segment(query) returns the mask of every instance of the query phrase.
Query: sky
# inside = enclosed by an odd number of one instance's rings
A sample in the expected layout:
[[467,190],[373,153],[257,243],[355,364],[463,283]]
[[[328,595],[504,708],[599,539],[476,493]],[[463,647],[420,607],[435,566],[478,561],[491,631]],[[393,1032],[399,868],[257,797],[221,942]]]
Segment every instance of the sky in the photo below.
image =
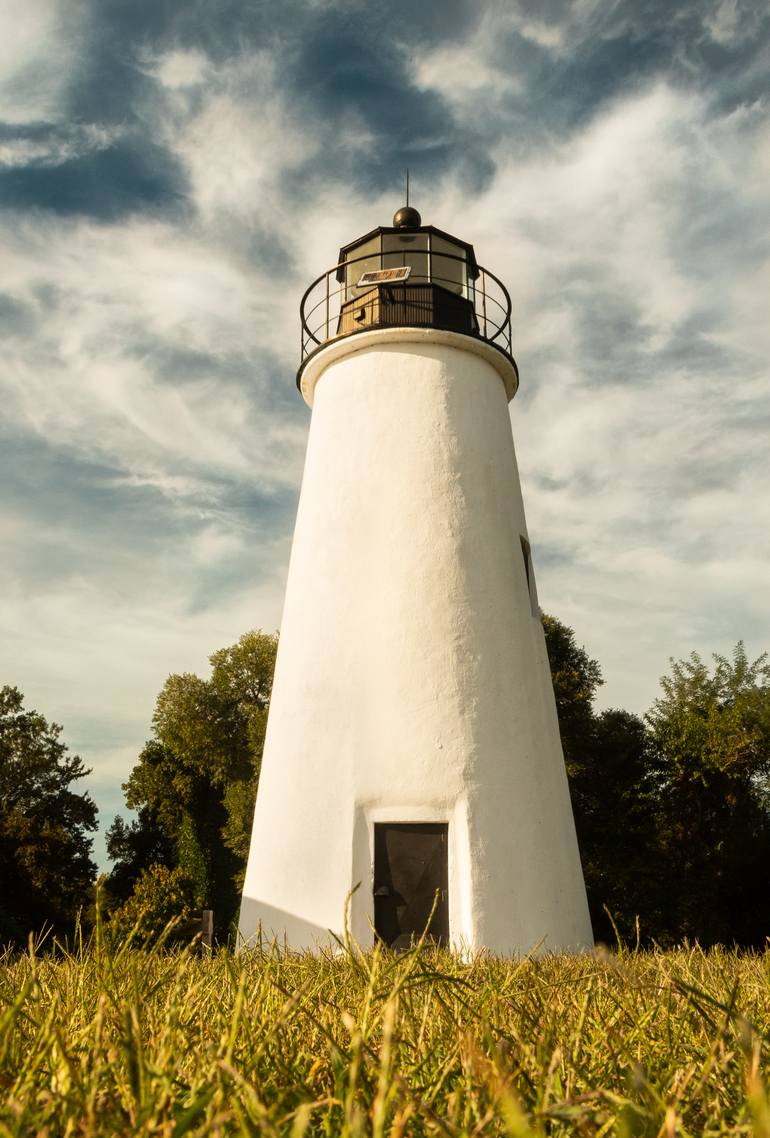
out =
[[[478,259],[506,282],[513,298],[513,347],[522,379],[511,412],[542,608],[569,624],[604,671],[599,705],[647,711],[671,657],[728,652],[742,638],[753,657],[770,648],[770,472],[770,254],[770,11],[761,0],[392,0],[387,4],[348,0],[0,0],[0,682],[20,687],[27,703],[63,726],[63,739],[93,770],[84,782],[100,806],[102,830],[123,807],[121,787],[150,732],[155,697],[170,672],[208,673],[207,657],[251,628],[278,630],[310,413],[296,391],[300,298],[309,281],[334,264],[339,247],[389,219],[403,201],[404,170],[411,170],[411,200],[430,223],[473,243]],[[104,865],[103,832],[94,850]]]

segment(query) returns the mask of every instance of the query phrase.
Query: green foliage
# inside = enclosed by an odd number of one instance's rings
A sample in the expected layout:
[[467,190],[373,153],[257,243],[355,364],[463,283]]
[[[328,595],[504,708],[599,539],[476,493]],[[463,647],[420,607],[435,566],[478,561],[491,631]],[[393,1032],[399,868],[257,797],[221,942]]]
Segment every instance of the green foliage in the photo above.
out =
[[597,715],[592,704],[602,680],[600,667],[577,642],[573,631],[552,616],[542,616],[550,664],[560,730],[591,917],[595,936],[602,941],[612,941],[614,933],[608,910],[624,933],[632,934],[637,916],[641,917],[648,935],[656,935],[650,927],[648,898],[650,851],[656,849],[655,779],[648,737],[643,721],[626,711],[610,710]]
[[220,782],[230,774],[242,775],[248,764],[245,718],[237,713],[237,706],[233,701],[223,697],[210,681],[206,681],[193,674],[187,673],[168,677],[157,699],[153,725],[156,737],[181,765],[181,770],[198,772],[204,755],[211,781]]
[[318,957],[272,951],[200,958],[189,951],[135,951],[112,937],[101,937],[76,955],[6,957],[0,966],[0,1134],[20,1138],[47,1135],[201,1138],[259,1135],[269,1138],[407,1138],[567,1138],[609,1135],[625,1138],[709,1135],[713,1138],[770,1138],[770,1107],[762,1074],[768,1070],[770,956],[688,948],[677,951],[510,959],[481,955],[468,960],[440,951],[326,953]]
[[643,720],[628,712],[611,708],[595,716],[588,760],[583,762],[574,777],[577,823],[594,931],[597,939],[610,943],[616,934],[609,916],[626,936],[635,935],[638,917],[646,941],[661,934],[660,915],[653,904],[652,891],[659,862],[658,823],[656,809],[658,793],[655,758]]
[[97,808],[88,793],[76,793],[69,784],[90,773],[78,756],[71,755],[60,740],[61,728],[35,711],[24,711],[22,694],[15,687],[5,686],[0,691],[0,879],[3,893],[0,902],[0,940],[26,940],[28,932],[48,928],[61,937],[71,932],[79,910],[89,905],[97,868],[90,858],[92,840],[87,833],[96,829]]
[[[197,905],[215,909],[218,935],[224,935],[237,909],[247,854],[277,648],[277,636],[251,630],[235,644],[211,654],[212,675],[208,681],[190,673],[170,675],[158,696],[153,722],[154,736],[146,745],[124,788],[128,807],[146,811],[139,828],[154,824],[170,839],[176,861],[192,880]],[[140,868],[135,858],[131,868],[136,880]],[[140,845],[140,833],[133,834]]]
[[141,806],[136,819],[127,824],[119,815],[115,818],[106,835],[107,853],[113,864],[107,884],[110,902],[114,905],[122,903],[128,899],[141,873],[153,865],[173,866],[175,859],[174,846],[167,832],[146,806]]
[[715,654],[713,675],[695,652],[688,660],[671,661],[671,675],[661,678],[663,695],[655,701],[647,718],[657,744],[666,757],[666,776],[669,784],[697,782],[706,785],[710,776],[726,777],[735,787],[753,784],[766,796],[770,774],[770,664],[766,653],[752,663],[748,661],[743,643],[739,641],[730,660]]
[[555,617],[542,613],[542,621],[548,654],[566,764],[569,772],[572,766],[575,770],[587,760],[595,723],[593,704],[597,690],[603,682],[598,662],[590,658],[584,647],[578,645],[574,632]]
[[739,642],[730,660],[716,654],[711,672],[696,653],[687,660],[671,661],[671,674],[660,680],[663,692],[646,717],[658,758],[660,783],[659,828],[662,867],[677,866],[674,876],[663,870],[661,889],[665,888],[669,912],[667,934],[672,941],[684,935],[712,944],[716,941],[761,944],[770,929],[770,901],[755,884],[765,877],[770,858],[770,665],[765,654],[752,663]]
[[770,900],[757,885],[770,861],[770,666],[765,655],[750,663],[740,642],[731,660],[715,655],[712,670],[694,653],[689,660],[671,661],[671,674],[661,680],[662,693],[644,720],[619,709],[596,714],[592,703],[601,678],[599,666],[578,646],[572,631],[550,616],[543,618],[562,739],[593,926],[598,939],[612,941],[613,929],[607,909],[624,935],[634,935],[637,918],[643,940],[673,945],[686,936],[710,945],[718,942],[762,946],[770,928]]
[[113,933],[124,938],[133,935],[138,942],[155,940],[162,934],[169,922],[176,921],[183,923],[190,920],[196,905],[193,882],[187,873],[178,867],[172,869],[156,863],[142,872],[129,899],[111,914],[110,927]]

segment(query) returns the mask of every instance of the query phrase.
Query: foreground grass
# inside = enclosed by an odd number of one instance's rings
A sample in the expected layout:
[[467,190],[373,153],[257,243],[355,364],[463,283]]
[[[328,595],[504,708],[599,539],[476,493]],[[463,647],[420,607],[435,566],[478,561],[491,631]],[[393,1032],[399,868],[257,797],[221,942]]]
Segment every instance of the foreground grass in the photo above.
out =
[[278,953],[202,959],[190,951],[143,951],[127,946],[112,950],[103,936],[74,954],[9,956],[0,960],[0,1136],[183,1135],[510,1135],[520,1138],[532,1135],[753,1135],[770,1138],[770,1110],[762,1082],[770,1022],[770,956],[690,949],[669,952],[512,960],[484,957],[464,962],[449,953],[421,949],[405,954],[347,952],[319,957]]

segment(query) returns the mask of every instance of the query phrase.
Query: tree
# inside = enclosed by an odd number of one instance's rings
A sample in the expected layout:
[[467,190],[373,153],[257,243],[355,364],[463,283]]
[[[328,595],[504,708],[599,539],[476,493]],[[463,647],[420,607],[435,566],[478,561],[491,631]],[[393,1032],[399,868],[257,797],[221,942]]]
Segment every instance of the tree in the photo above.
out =
[[[162,934],[169,922],[176,921],[183,925],[192,917],[195,906],[193,883],[183,869],[177,867],[172,869],[160,864],[154,864],[142,871],[131,895],[122,905],[111,914],[110,927],[119,936],[126,937],[133,933],[139,943],[145,940],[154,940]],[[169,938],[171,944],[177,939],[172,932]]]
[[590,657],[584,647],[578,646],[574,631],[555,617],[542,613],[542,622],[560,725],[564,727],[570,742],[585,737],[593,717],[593,703],[597,690],[603,683],[600,665]]
[[24,711],[22,693],[15,687],[5,686],[0,689],[0,875],[3,885],[0,937],[24,941],[29,932],[48,928],[61,937],[72,931],[79,911],[89,905],[97,868],[90,857],[92,840],[87,833],[96,829],[97,807],[87,792],[77,793],[69,785],[90,773],[78,756],[68,754],[68,747],[60,741],[61,728],[35,711]]
[[573,630],[554,617],[543,613],[542,621],[549,661],[566,768],[570,782],[574,810],[582,814],[588,809],[588,802],[584,803],[581,796],[587,792],[590,800],[593,792],[585,773],[592,774],[594,770],[593,749],[595,722],[593,704],[597,690],[603,682],[598,662],[590,658],[585,648],[578,645]]
[[770,857],[770,665],[766,654],[751,663],[740,641],[730,659],[715,654],[712,672],[695,652],[687,660],[671,661],[671,674],[661,679],[663,693],[654,703],[647,717],[660,771],[659,827],[664,863],[677,869],[666,880],[667,904],[661,918],[667,938],[695,937],[707,944],[719,941],[760,946],[770,931],[770,907],[764,886]]
[[[251,630],[236,643],[211,655],[212,675],[207,681],[191,673],[170,675],[159,693],[153,720],[153,737],[146,745],[124,788],[128,807],[145,811],[132,834],[133,843],[150,842],[150,835],[142,832],[151,822],[170,838],[174,852],[173,864],[182,867],[191,880],[196,905],[215,909],[218,933],[224,933],[237,908],[247,854],[277,647],[277,636]],[[121,818],[118,838],[123,842],[126,827]]]
[[654,805],[656,783],[653,759],[645,726],[641,719],[623,710],[609,710],[597,715],[592,704],[602,680],[600,665],[577,642],[574,632],[556,618],[543,614],[543,625],[550,664],[562,744],[594,935],[600,940],[612,940],[614,933],[607,909],[623,933],[632,933],[638,915],[646,925],[651,912],[649,900],[650,870],[657,862],[657,841]]
[[[256,792],[259,780],[276,657],[278,637],[252,632],[242,637],[235,645],[220,650],[211,656],[212,672],[211,683],[221,699],[229,703],[245,728],[245,758],[238,778],[230,777],[225,786],[224,802],[228,817],[223,832],[225,842],[242,864],[244,872],[249,849]],[[238,884],[242,885],[242,872]]]
[[118,815],[106,833],[107,853],[113,864],[107,883],[109,898],[112,905],[124,903],[131,895],[142,873],[154,865],[172,867],[175,861],[174,845],[169,833],[158,821],[146,806],[141,806],[136,819],[127,824]]
[[595,716],[589,763],[583,763],[574,780],[579,789],[580,804],[579,831],[593,925],[598,940],[613,941],[616,927],[626,938],[635,936],[638,918],[641,937],[647,942],[660,931],[659,900],[662,867],[657,815],[659,780],[655,755],[644,720],[626,710],[609,709]]

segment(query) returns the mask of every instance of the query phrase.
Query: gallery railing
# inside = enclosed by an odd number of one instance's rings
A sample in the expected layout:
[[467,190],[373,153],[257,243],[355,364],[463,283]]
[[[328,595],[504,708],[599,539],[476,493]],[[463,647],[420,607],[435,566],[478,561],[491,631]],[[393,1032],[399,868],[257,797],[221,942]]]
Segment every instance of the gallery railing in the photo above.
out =
[[[465,258],[444,253],[434,258],[446,272],[445,262],[458,262],[458,274],[452,277],[436,273],[430,258],[404,280],[379,280],[359,286],[358,280],[368,277],[385,275],[378,270],[370,270],[374,257],[369,253],[334,266],[315,280],[306,291],[301,302],[301,360],[298,383],[306,361],[329,342],[381,327],[430,327],[457,332],[483,340],[502,352],[513,364],[511,333],[511,300],[505,285],[491,272],[479,266],[475,278],[469,273]],[[385,262],[384,270],[391,268],[393,254],[378,254]],[[360,263],[361,272],[350,268]]]

